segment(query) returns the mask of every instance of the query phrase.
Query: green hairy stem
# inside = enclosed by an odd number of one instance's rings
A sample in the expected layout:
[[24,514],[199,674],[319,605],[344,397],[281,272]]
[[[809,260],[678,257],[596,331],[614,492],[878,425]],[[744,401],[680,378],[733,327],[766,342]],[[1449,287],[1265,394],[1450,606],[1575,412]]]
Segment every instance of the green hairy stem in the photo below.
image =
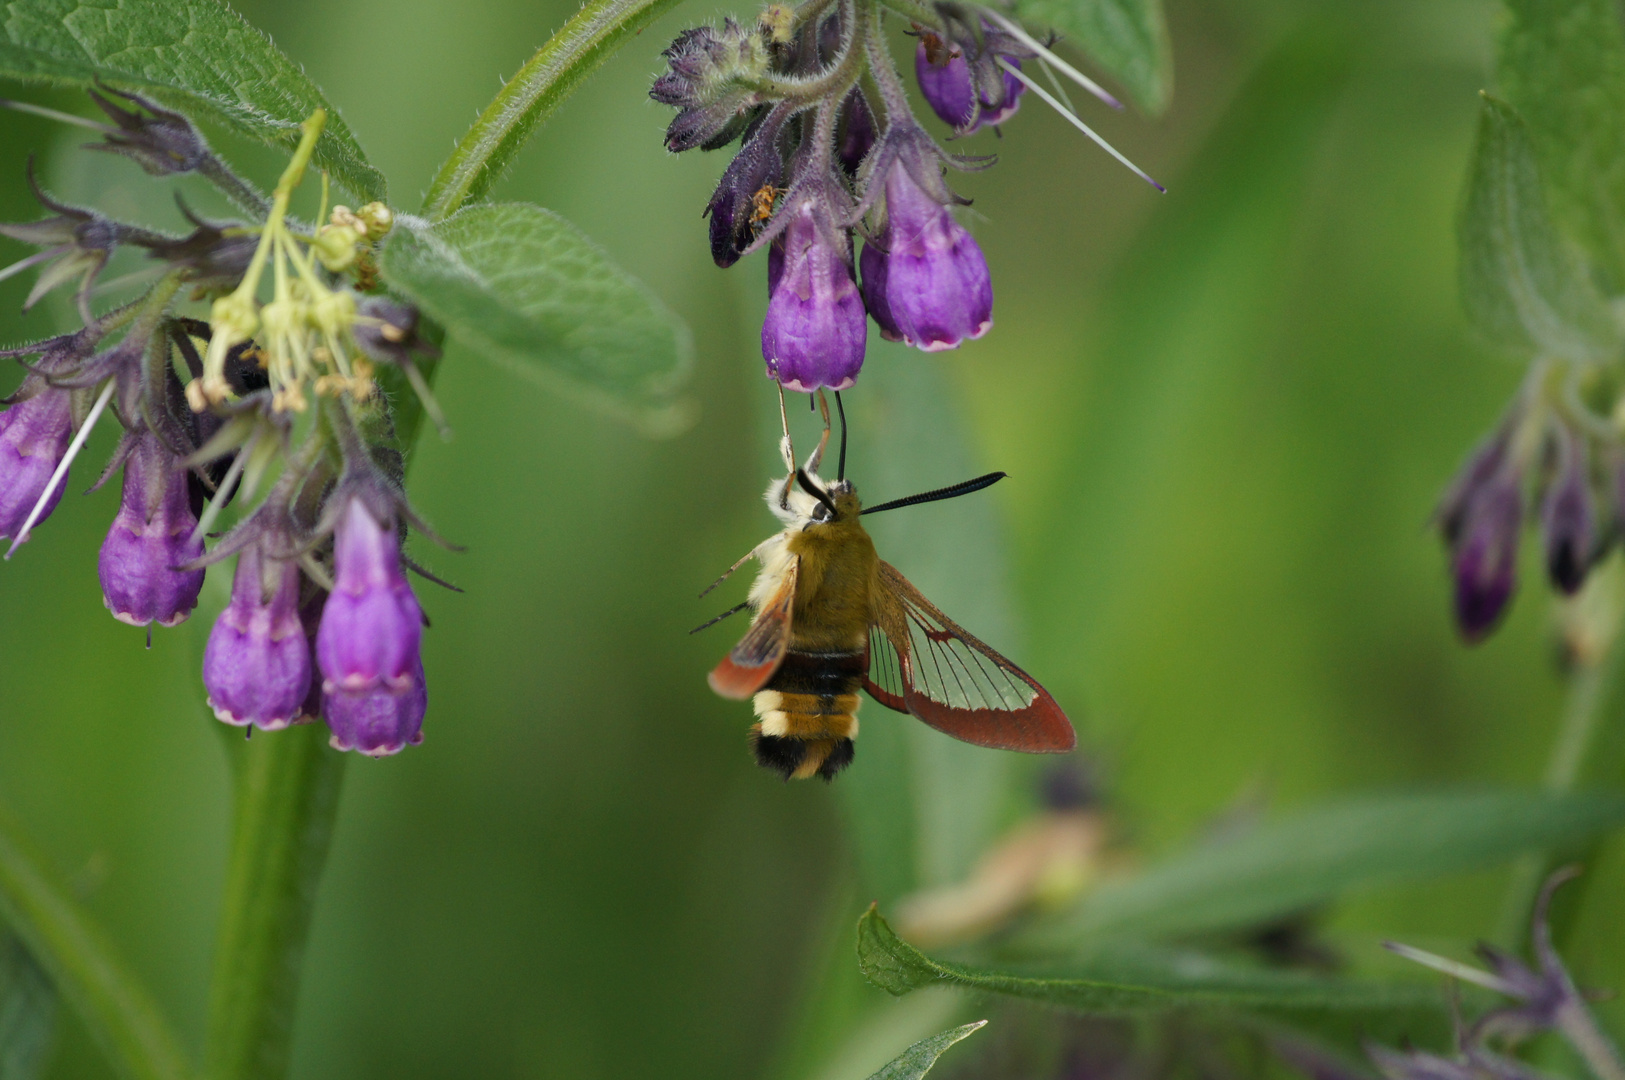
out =
[[243,1080],[281,1077],[286,1073],[303,952],[332,832],[346,756],[328,748],[325,724],[313,723],[245,740],[228,731],[236,784],[234,833],[211,989],[204,1075],[212,1080]]

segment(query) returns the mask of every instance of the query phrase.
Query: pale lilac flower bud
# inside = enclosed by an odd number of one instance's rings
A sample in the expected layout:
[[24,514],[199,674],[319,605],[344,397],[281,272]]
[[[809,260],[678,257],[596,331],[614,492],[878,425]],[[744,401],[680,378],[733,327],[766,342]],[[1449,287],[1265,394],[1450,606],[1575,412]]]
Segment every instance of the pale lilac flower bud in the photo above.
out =
[[403,572],[397,533],[392,513],[376,514],[365,493],[353,491],[336,496],[341,499],[335,524],[334,589],[326,600],[316,641],[317,658],[324,677],[323,691],[329,697],[338,692],[359,693],[380,688],[399,691],[409,689],[418,660],[422,626],[422,613]]
[[788,204],[779,212],[790,216],[784,232],[774,240],[769,256],[770,299],[762,331],[762,352],[769,374],[788,389],[810,392],[825,386],[839,391],[852,385],[863,363],[867,329],[864,304],[852,274],[850,236],[837,225],[828,199],[819,187],[811,185],[803,192],[792,192]]
[[[864,298],[883,335],[931,352],[954,348],[967,339],[979,338],[991,328],[993,295],[987,263],[977,243],[954,218],[947,204],[949,196],[935,173],[936,162],[905,144],[884,175],[886,222],[876,243],[866,243],[861,258]],[[941,189],[934,195],[915,174],[923,172],[930,186]]]
[[348,691],[328,688],[323,695],[322,714],[331,731],[330,745],[341,751],[355,750],[378,758],[396,753],[408,746],[422,743],[421,725],[427,710],[427,689],[422,661],[414,652],[411,670],[401,684],[377,686],[366,690]]
[[[68,391],[48,387],[33,396],[12,405],[0,414],[0,538],[15,538],[65,455],[73,431],[71,397]],[[38,520],[43,521],[59,502],[66,484],[60,482],[47,501]]]
[[150,429],[131,436],[135,443],[125,463],[121,505],[99,554],[98,569],[106,605],[118,620],[140,627],[156,621],[161,626],[172,626],[184,621],[196,606],[205,571],[178,569],[204,556],[202,537],[192,537],[198,523],[190,508],[188,471]]
[[231,601],[213,625],[204,656],[203,677],[210,705],[219,719],[230,724],[276,730],[287,726],[300,715],[312,680],[311,650],[299,616],[301,575],[294,563],[270,558],[255,544],[244,549],[238,556]]

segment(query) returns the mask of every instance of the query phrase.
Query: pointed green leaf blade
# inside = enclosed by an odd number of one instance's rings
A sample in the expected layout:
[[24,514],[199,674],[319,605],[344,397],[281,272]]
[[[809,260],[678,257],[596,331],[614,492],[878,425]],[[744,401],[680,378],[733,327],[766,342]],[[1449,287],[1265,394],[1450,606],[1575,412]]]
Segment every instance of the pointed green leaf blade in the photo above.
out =
[[1120,82],[1142,108],[1153,114],[1160,114],[1171,100],[1173,85],[1172,55],[1161,0],[1018,0],[1015,11],[1024,22],[1058,32],[1108,73]]
[[1122,942],[1065,963],[1064,968],[1034,972],[976,967],[933,959],[900,939],[873,907],[859,922],[859,964],[871,982],[898,996],[929,985],[947,985],[1032,1000],[1087,1013],[1120,1013],[1160,1010],[1194,1004],[1285,1010],[1338,1010],[1387,1011],[1440,1005],[1437,988],[1424,984],[1331,978],[1297,971],[1240,966],[1191,950],[1179,950]]
[[1625,823],[1625,797],[1596,793],[1569,794],[1506,792],[1407,794],[1368,798],[1312,809],[1228,841],[1196,848],[1134,878],[1098,889],[1056,923],[1024,935],[1024,947],[1076,948],[1121,935],[1155,937],[1206,932],[1256,924],[1362,888],[1439,876],[1505,863],[1523,852],[1573,844]]
[[1612,293],[1625,292],[1625,28],[1614,0],[1575,0],[1559,4],[1543,0],[1509,0],[1498,65],[1500,90],[1526,120],[1540,161],[1553,215],[1561,228],[1581,245],[1608,276]]
[[1512,351],[1535,352],[1577,360],[1607,357],[1616,346],[1618,334],[1609,312],[1569,246],[1552,225],[1534,149],[1522,118],[1508,105],[1485,94],[1459,229],[1461,290],[1464,304],[1477,329],[1493,342]]
[[690,332],[645,286],[620,268],[594,243],[560,215],[525,203],[470,206],[436,225],[416,218],[399,219],[384,249],[380,265],[384,280],[443,325],[454,340],[535,382],[572,393],[655,434],[669,434],[687,425],[689,406],[675,397],[693,366]]
[[868,1080],[918,1080],[930,1071],[940,1056],[948,1049],[985,1025],[988,1021],[982,1020],[961,1026],[917,1042],[911,1046],[898,1057],[873,1074]]
[[213,121],[253,140],[291,150],[300,138],[299,124],[319,107],[328,110],[328,121],[313,156],[316,164],[362,200],[384,199],[386,186],[335,109],[302,70],[265,35],[224,4],[210,0],[12,0],[0,25],[0,78],[85,87],[99,79],[116,88],[145,94],[197,118]]

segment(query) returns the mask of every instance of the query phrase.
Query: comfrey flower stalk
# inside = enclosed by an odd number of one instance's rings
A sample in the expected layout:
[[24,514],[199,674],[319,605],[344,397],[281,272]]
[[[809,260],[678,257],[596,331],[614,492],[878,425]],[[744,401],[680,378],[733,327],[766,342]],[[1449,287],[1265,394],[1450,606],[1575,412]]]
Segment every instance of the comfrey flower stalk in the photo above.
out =
[[[103,132],[100,148],[128,156],[153,176],[197,172],[212,180],[256,219],[251,223],[205,221],[186,212],[195,229],[183,237],[155,234],[38,196],[55,216],[34,225],[0,227],[0,234],[46,246],[0,275],[46,264],[28,303],[57,285],[77,281],[83,329],[0,354],[32,361],[22,385],[0,412],[0,535],[20,544],[60,500],[73,459],[100,418],[110,413],[127,432],[97,488],[122,471],[121,502],[97,562],[106,605],[120,622],[173,627],[193,612],[209,565],[236,556],[231,601],[215,622],[204,657],[203,683],[216,716],[251,733],[325,718],[335,747],[382,757],[419,741],[428,698],[420,648],[424,618],[404,573],[417,568],[401,550],[407,524],[424,528],[405,500],[388,410],[373,378],[378,365],[399,366],[438,423],[445,425],[414,362],[432,349],[419,339],[416,309],[378,294],[373,246],[392,226],[384,204],[328,210],[325,174],[317,229],[301,226],[288,210],[326,119],[320,110],[304,124],[302,141],[268,200],[208,150],[188,119],[131,95],[93,95],[112,125],[61,117]],[[89,310],[91,281],[119,244],[141,248],[162,265],[161,277],[142,297],[98,317]],[[246,509],[210,550],[204,546],[229,504]],[[187,313],[186,304],[207,302],[207,321]]]
[[[879,0],[807,0],[796,6],[771,3],[750,28],[728,18],[721,26],[685,29],[664,53],[670,67],[652,86],[651,97],[679,110],[665,134],[668,150],[716,149],[742,141],[707,206],[713,261],[725,268],[756,249],[768,247],[769,302],[760,341],[766,370],[783,388],[808,392],[852,386],[863,364],[868,316],[886,337],[929,351],[947,350],[984,335],[992,326],[993,285],[981,248],[951,213],[962,201],[943,182],[945,168],[983,168],[992,162],[945,153],[915,121],[884,39]],[[916,72],[927,103],[960,136],[1008,121],[1031,90],[1131,168],[1062,102],[1033,84],[1022,70],[1023,62],[1047,62],[1116,108],[1118,102],[1014,22],[990,8],[941,1],[918,7]],[[864,239],[862,256],[854,262],[857,237]]]

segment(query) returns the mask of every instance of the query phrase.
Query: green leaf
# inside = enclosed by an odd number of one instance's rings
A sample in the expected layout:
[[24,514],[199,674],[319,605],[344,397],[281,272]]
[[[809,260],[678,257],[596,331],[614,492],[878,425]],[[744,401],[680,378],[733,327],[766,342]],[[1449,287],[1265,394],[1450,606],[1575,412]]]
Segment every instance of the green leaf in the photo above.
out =
[[311,723],[248,741],[223,727],[235,775],[233,835],[211,986],[204,1074],[214,1080],[278,1080],[286,1076],[302,957],[338,806],[338,797],[347,755],[329,749],[325,726]]
[[1173,84],[1172,54],[1161,0],[1017,0],[1016,13],[1026,22],[1054,29],[1123,85],[1139,105],[1152,114],[1161,114],[1171,99]]
[[636,34],[680,0],[593,0],[560,28],[502,88],[442,166],[425,196],[424,213],[432,222],[445,219],[470,202],[483,198],[536,128],[631,36]]
[[899,1056],[871,1076],[868,1080],[918,1080],[927,1073],[946,1050],[985,1025],[988,1021],[982,1020],[966,1024],[920,1041],[912,1045]]
[[1129,880],[1097,889],[1057,923],[1023,935],[1022,947],[1075,947],[1123,935],[1159,937],[1251,925],[1329,900],[1352,890],[1492,866],[1524,852],[1579,842],[1625,822],[1625,799],[1612,794],[1505,793],[1407,794],[1362,799],[1310,810],[1230,840],[1197,848]]
[[113,87],[145,94],[197,118],[213,121],[245,137],[291,151],[300,139],[299,124],[319,107],[328,110],[328,121],[314,154],[316,163],[362,200],[384,199],[386,187],[382,174],[368,164],[352,133],[311,80],[261,32],[224,4],[209,0],[11,0],[0,28],[0,78],[85,87],[99,79]]
[[1492,341],[1516,351],[1533,351],[1570,359],[1594,359],[1610,355],[1618,340],[1610,313],[1569,246],[1551,224],[1539,168],[1524,122],[1510,106],[1485,94],[1459,229],[1461,287],[1464,305],[1479,331]]
[[1300,972],[1239,966],[1193,951],[1119,943],[1069,963],[1064,969],[1039,972],[988,970],[932,959],[899,938],[873,906],[859,921],[859,964],[867,979],[896,996],[927,986],[946,985],[1033,1000],[1088,1013],[1117,1013],[1166,1009],[1194,1003],[1278,1009],[1335,1010],[1387,1010],[1439,1003],[1438,989],[1428,984],[1337,979]]
[[689,422],[688,404],[674,399],[693,365],[689,330],[642,284],[615,265],[599,247],[558,214],[524,203],[472,206],[435,225],[409,216],[398,220],[380,259],[383,279],[445,327],[450,336],[472,350],[540,384],[570,391],[657,434],[671,433]]
[[1554,217],[1565,231],[1580,243],[1608,276],[1612,293],[1625,292],[1625,32],[1615,0],[1509,0],[1506,6],[1510,17],[1502,34],[1498,72],[1502,92],[1526,120],[1540,160]]
[[0,911],[121,1073],[133,1080],[185,1080],[191,1073],[180,1044],[147,991],[117,957],[111,942],[46,868],[44,861],[30,849],[8,811],[0,808]]

